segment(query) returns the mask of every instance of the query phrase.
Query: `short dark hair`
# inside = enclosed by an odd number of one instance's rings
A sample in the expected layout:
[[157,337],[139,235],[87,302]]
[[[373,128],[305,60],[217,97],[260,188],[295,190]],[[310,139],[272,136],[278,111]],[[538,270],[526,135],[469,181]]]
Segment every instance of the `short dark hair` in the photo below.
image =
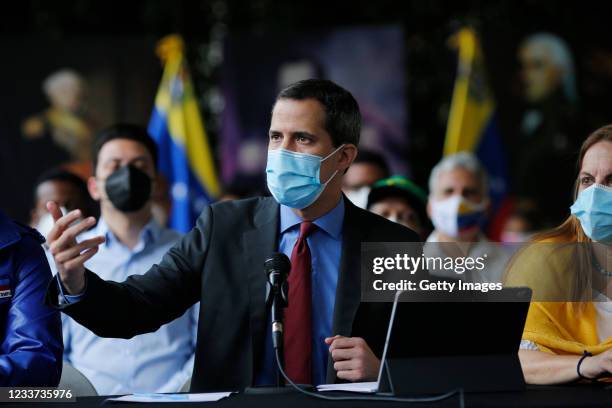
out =
[[93,145],[92,157],[93,159],[93,172],[95,173],[98,162],[98,156],[101,149],[106,143],[116,139],[128,139],[142,144],[149,152],[153,160],[153,164],[157,169],[158,153],[157,143],[152,138],[144,127],[135,124],[119,123],[106,128],[100,131],[97,135]]
[[366,163],[371,164],[379,168],[383,174],[382,178],[386,178],[390,177],[390,172],[388,164],[384,156],[376,152],[364,149],[360,149],[353,163],[354,164],[362,163]]
[[55,167],[42,172],[37,178],[34,187],[34,196],[36,196],[36,191],[40,185],[46,182],[53,181],[65,182],[73,185],[82,196],[86,199],[90,197],[86,182],[80,177],[71,172],[60,167]]
[[46,182],[63,182],[68,183],[74,187],[83,201],[81,203],[84,207],[80,208],[84,217],[91,216],[97,217],[99,215],[99,211],[97,205],[92,198],[89,193],[86,182],[79,176],[61,167],[55,167],[42,172],[37,178],[34,187],[34,203],[35,207],[39,196],[37,195],[39,186]]
[[322,79],[309,79],[300,81],[288,86],[279,93],[276,100],[285,99],[303,100],[308,99],[315,99],[323,106],[326,116],[325,128],[332,138],[332,142],[335,148],[346,143],[350,143],[358,146],[361,128],[361,115],[359,109],[358,103],[350,92],[331,81]]

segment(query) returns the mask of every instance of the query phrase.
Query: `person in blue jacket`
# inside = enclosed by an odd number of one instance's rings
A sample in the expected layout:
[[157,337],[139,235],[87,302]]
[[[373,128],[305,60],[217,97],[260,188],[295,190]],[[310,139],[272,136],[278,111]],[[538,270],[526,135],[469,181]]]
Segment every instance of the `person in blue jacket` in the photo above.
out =
[[44,241],[43,237],[35,230],[12,221],[0,212],[0,386],[57,386],[61,377],[63,347],[60,316],[58,312],[45,305],[43,300],[51,274],[49,266],[41,245]]

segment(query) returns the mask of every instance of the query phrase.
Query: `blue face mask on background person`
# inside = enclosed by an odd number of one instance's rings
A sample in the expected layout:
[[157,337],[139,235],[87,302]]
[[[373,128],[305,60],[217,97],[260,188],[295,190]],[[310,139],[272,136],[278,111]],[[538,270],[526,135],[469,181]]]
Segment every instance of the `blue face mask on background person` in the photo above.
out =
[[612,243],[612,188],[599,184],[595,184],[580,192],[574,204],[570,207],[571,213],[578,218],[585,234],[594,241],[606,243]]
[[338,170],[323,184],[320,180],[320,171],[321,163],[340,150],[345,145],[341,145],[326,157],[322,158],[316,155],[295,152],[283,149],[268,150],[268,154],[266,171],[267,177],[267,185],[272,195],[279,203],[295,209],[303,209],[315,202],[327,185],[337,174]]

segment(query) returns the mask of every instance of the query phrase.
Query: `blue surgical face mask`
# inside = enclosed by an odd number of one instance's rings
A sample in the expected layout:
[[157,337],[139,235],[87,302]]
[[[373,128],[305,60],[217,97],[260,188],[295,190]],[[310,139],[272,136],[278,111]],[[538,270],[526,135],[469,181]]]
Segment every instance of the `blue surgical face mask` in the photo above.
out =
[[327,185],[337,174],[338,170],[323,184],[320,180],[320,171],[321,163],[340,150],[345,145],[341,145],[326,157],[322,158],[316,155],[295,152],[283,149],[269,150],[266,171],[268,188],[276,201],[291,208],[300,209],[306,208],[316,201]]
[[575,202],[570,208],[572,214],[578,218],[585,234],[590,238],[595,241],[609,244],[612,243],[612,188],[598,184],[594,184],[580,192]]

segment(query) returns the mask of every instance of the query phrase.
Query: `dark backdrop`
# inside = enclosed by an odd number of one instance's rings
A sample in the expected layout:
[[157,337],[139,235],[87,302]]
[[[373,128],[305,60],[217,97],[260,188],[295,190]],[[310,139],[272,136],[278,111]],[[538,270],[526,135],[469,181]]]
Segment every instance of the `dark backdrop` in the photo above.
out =
[[153,51],[156,39],[171,32],[181,32],[188,45],[188,54],[208,131],[216,149],[221,106],[218,100],[222,61],[218,51],[226,33],[292,32],[354,25],[401,24],[404,29],[407,60],[405,88],[410,120],[408,162],[416,181],[425,186],[430,167],[440,158],[455,72],[456,55],[445,47],[448,36],[462,24],[471,23],[480,30],[488,70],[497,100],[501,132],[506,143],[512,144],[522,108],[520,103],[516,51],[519,40],[535,31],[550,31],[561,36],[569,43],[576,59],[579,92],[586,125],[590,129],[612,121],[612,106],[609,102],[612,89],[612,37],[608,35],[610,8],[605,2],[588,1],[570,2],[521,0],[517,1],[410,1],[378,0],[329,1],[215,0],[184,1],[172,0],[115,2],[111,1],[76,0],[52,2],[26,0],[12,3],[4,9],[0,34],[3,56],[0,68],[0,85],[3,97],[0,102],[0,206],[11,216],[25,221],[29,205],[32,175],[27,172],[27,152],[20,148],[18,130],[22,119],[46,106],[39,84],[55,68],[71,66],[97,81],[100,90],[98,107],[103,121],[128,120],[146,124],[161,71]]

